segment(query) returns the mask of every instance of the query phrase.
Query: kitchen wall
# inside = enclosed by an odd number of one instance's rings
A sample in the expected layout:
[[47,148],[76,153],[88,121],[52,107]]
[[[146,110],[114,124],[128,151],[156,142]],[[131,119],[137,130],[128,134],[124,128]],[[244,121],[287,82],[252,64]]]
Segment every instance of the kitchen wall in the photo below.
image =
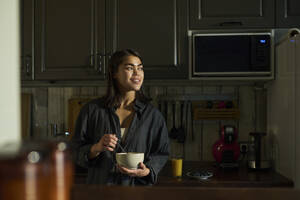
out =
[[[267,99],[268,104],[267,113],[267,128],[268,132],[272,137],[274,150],[277,150],[274,164],[276,171],[293,180],[296,188],[300,188],[300,175],[299,171],[300,167],[300,161],[299,157],[300,153],[299,142],[300,142],[299,131],[299,124],[300,120],[299,115],[300,110],[298,104],[300,98],[299,91],[300,81],[299,70],[300,58],[299,60],[300,50],[299,43],[300,39],[299,34],[295,34],[295,35],[287,37],[276,47],[277,56],[276,57],[276,80],[269,83],[267,87],[268,88]],[[300,34],[300,30],[296,31]]]
[[[178,155],[182,156],[187,160],[196,160],[213,161],[212,149],[212,145],[216,142],[219,137],[219,129],[220,125],[235,125],[238,129],[239,141],[248,141],[249,132],[256,131],[264,131],[266,126],[265,99],[265,90],[261,88],[257,87],[252,84],[240,85],[209,85],[207,86],[192,84],[180,86],[177,81],[176,83],[168,86],[150,85],[146,85],[144,89],[146,94],[153,98],[152,102],[156,107],[159,100],[166,97],[170,98],[187,97],[193,97],[195,99],[204,97],[221,96],[231,97],[237,101],[240,112],[240,120],[194,120],[194,138],[192,139],[191,127],[188,131],[186,140],[184,144],[180,144],[175,141],[171,140],[171,155]],[[70,98],[87,97],[94,97],[104,95],[106,90],[104,85],[97,87],[30,87],[22,88],[22,93],[27,93],[32,94],[32,113],[31,128],[30,137],[39,138],[52,137],[52,124],[58,124],[58,131],[62,132],[68,129],[68,102]],[[173,125],[171,104],[169,104],[167,123],[168,128],[170,131]],[[176,115],[176,125],[180,126],[179,103],[177,103]]]
[[8,142],[15,141],[19,141],[21,137],[20,134],[20,120],[19,116],[20,112],[19,108],[20,98],[19,96],[20,92],[19,65],[20,58],[19,51],[19,16],[19,12],[17,12],[19,7],[19,0],[0,0],[0,24],[1,28],[0,35],[0,65],[1,69],[0,78],[0,89],[1,93],[0,104],[0,125],[1,129],[0,140],[0,145]]

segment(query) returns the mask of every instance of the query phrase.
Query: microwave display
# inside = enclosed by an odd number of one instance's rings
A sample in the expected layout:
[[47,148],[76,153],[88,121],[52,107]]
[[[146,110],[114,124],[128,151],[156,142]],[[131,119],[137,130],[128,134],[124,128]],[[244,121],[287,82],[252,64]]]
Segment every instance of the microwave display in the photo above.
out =
[[239,34],[195,34],[193,37],[193,76],[216,76],[214,77],[223,76],[267,76],[271,74],[271,35],[268,33],[251,34],[247,33],[241,33]]

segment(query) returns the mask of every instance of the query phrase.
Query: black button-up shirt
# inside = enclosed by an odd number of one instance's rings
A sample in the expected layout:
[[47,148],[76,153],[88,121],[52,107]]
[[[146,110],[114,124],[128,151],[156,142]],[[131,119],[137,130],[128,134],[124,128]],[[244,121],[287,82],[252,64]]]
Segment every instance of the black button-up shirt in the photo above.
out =
[[168,159],[169,153],[169,145],[168,132],[164,118],[158,109],[157,109],[150,104],[135,100],[134,111],[135,109],[135,114],[127,133],[126,137],[121,144],[127,152],[144,152],[144,163],[150,170],[149,176],[143,177],[130,177],[126,175],[118,173],[115,169],[115,153],[122,151],[117,146],[114,152],[105,151],[92,160],[86,159],[92,145],[98,142],[104,134],[115,134],[121,142],[121,132],[119,119],[115,112],[116,108],[109,108],[104,105],[104,99],[100,98],[92,101],[83,106],[78,117],[76,122],[75,133],[72,139],[72,143],[75,161],[80,166],[88,168],[88,176],[87,183],[94,184],[110,184],[133,185],[150,185],[156,183],[158,174]]

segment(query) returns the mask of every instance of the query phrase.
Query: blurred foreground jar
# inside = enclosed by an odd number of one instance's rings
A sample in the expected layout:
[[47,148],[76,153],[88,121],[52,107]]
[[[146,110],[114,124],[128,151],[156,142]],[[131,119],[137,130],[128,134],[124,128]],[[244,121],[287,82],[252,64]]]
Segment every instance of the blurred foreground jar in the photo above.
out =
[[7,144],[0,147],[0,199],[15,200],[54,200],[54,189],[53,185],[54,181],[53,174],[53,162],[50,156],[51,151],[44,146],[30,143],[23,144],[17,143]]
[[69,200],[70,198],[71,190],[73,182],[73,179],[74,169],[70,150],[68,146],[67,142],[59,141],[51,143],[53,151],[52,152],[52,159],[54,163],[53,166],[54,166],[55,188],[55,200]]
[[52,141],[33,141],[20,144],[8,144],[0,147],[0,199],[19,200],[70,200],[70,192],[73,181],[73,166],[67,143],[66,142]]

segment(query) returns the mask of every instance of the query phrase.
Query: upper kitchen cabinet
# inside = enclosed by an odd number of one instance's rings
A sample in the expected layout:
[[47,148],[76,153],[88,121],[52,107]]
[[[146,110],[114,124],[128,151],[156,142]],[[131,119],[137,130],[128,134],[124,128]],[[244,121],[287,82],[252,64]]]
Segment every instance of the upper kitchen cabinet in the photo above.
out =
[[87,1],[77,0],[41,0],[35,1],[34,12],[34,23],[35,21],[34,34],[35,41],[34,48],[34,80],[84,80],[103,79],[105,74],[105,61],[104,56],[105,50],[105,33],[106,29],[105,0],[91,0]]
[[276,0],[276,27],[281,28],[291,28],[295,27],[299,28],[300,26],[300,1],[298,0]]
[[145,74],[145,79],[176,79],[185,78],[188,76],[187,55],[188,51],[187,47],[188,43],[187,36],[188,12],[188,0],[154,0],[150,1],[144,0],[115,0],[113,8],[114,18],[115,24],[113,37],[111,40],[113,49],[123,49],[130,48],[134,49],[140,53],[143,59]]
[[256,28],[270,28],[274,27],[275,23],[274,16],[275,4],[273,0],[225,0],[190,0],[190,29],[222,29],[226,28],[231,29]]
[[33,36],[32,32],[33,28],[33,5],[34,7],[33,1],[29,1],[23,0],[21,2],[20,0],[21,8],[21,16],[20,20],[21,24],[21,68],[21,79],[24,80],[32,80],[33,78],[33,54],[34,56],[33,47]]
[[188,40],[187,36],[188,24],[188,0],[154,0],[150,1],[144,0],[90,0],[86,1],[76,0],[23,0],[22,13],[23,28],[22,32],[23,38],[22,56],[23,60],[22,70],[23,74],[23,80],[46,80],[50,81],[61,80],[100,80],[105,78],[107,64],[110,55],[115,50],[131,48],[137,50],[143,58],[146,79],[162,79],[166,78],[173,79],[188,78]]

